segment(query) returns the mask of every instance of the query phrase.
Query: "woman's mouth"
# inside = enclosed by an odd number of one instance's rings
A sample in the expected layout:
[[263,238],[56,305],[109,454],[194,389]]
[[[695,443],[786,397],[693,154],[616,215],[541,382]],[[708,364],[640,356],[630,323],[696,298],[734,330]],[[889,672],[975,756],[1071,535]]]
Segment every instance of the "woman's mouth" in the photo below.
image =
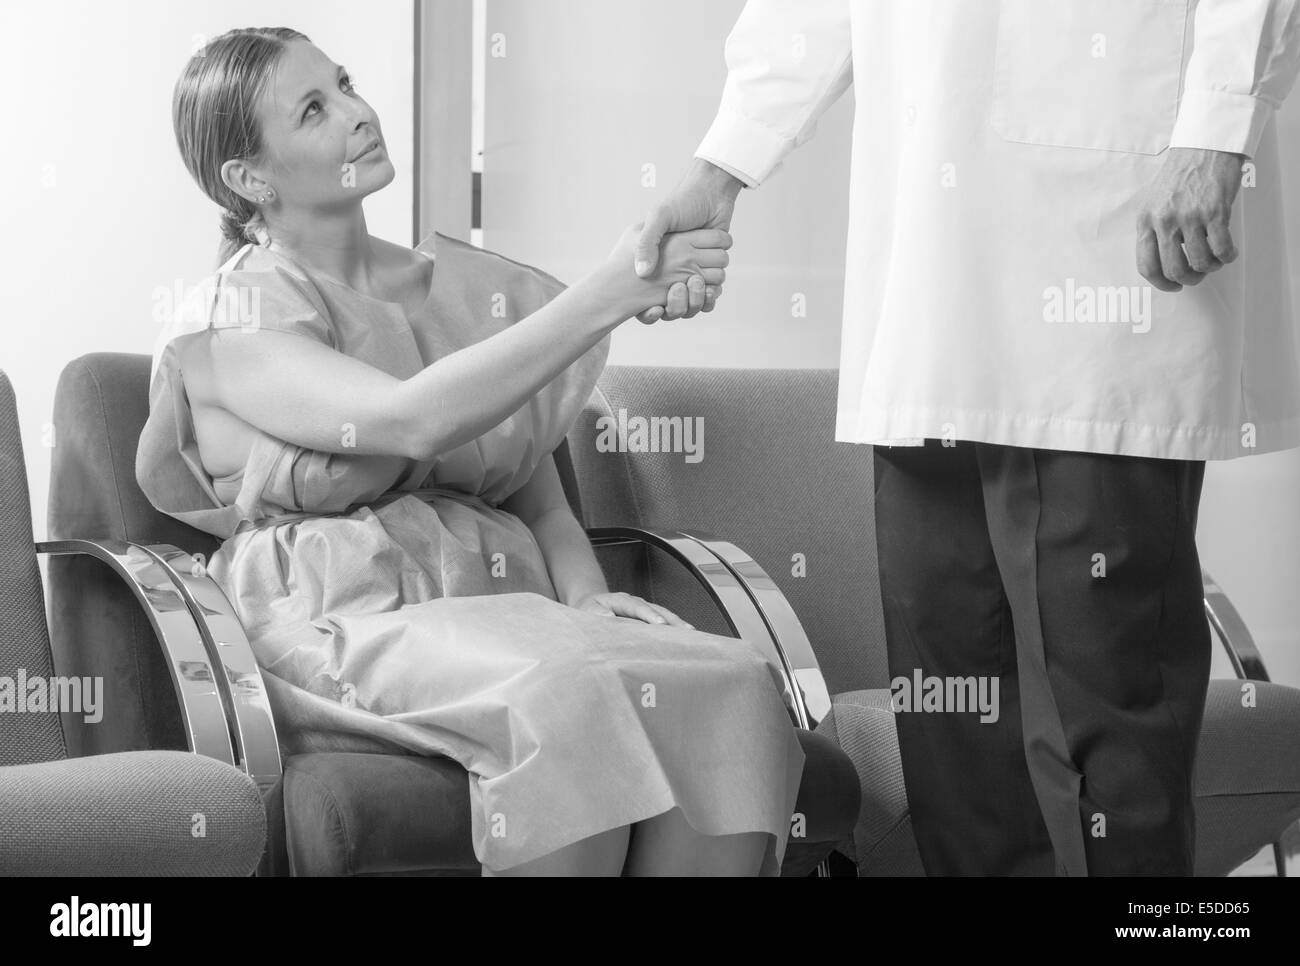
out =
[[352,159],[350,163],[354,163],[372,154],[377,150],[382,149],[383,145],[380,141],[375,141]]

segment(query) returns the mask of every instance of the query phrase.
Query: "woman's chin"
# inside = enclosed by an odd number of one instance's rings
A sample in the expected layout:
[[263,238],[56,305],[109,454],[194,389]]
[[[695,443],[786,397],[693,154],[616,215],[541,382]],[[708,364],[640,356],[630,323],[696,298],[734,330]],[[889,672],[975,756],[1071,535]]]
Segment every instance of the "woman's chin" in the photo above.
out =
[[390,184],[396,177],[395,165],[385,156],[363,165],[359,164],[355,173],[355,184],[348,184],[345,179],[343,186],[343,192],[349,200],[355,200],[358,196],[365,197],[378,191]]

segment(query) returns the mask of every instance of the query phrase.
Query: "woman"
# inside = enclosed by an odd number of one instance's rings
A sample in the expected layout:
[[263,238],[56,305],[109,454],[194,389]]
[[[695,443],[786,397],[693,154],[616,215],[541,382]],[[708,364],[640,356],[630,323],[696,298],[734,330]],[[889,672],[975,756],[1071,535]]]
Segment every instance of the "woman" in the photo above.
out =
[[137,464],[138,482],[158,509],[224,540],[208,567],[239,613],[262,667],[286,753],[347,749],[446,754],[469,771],[474,845],[485,874],[778,874],[804,759],[780,695],[777,669],[746,643],[696,631],[671,612],[634,597],[610,593],[582,530],[569,509],[551,456],[595,387],[614,327],[665,300],[667,287],[696,273],[720,286],[730,239],[714,229],[667,238],[661,271],[649,281],[631,271],[635,227],[626,230],[606,263],[568,289],[540,271],[435,233],[413,251],[368,235],[361,200],[394,179],[378,120],[339,67],[296,30],[233,30],[193,56],[176,87],[173,112],[180,153],[202,190],[222,207],[227,248],[203,311],[172,321],[159,340]]

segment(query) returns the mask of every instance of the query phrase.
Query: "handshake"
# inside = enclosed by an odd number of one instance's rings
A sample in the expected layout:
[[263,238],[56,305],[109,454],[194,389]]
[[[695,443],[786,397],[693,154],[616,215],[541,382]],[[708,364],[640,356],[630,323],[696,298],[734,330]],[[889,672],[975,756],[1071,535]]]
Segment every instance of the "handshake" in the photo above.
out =
[[626,294],[640,321],[649,324],[662,319],[690,318],[701,311],[711,311],[721,292],[732,239],[728,231],[736,197],[743,184],[737,178],[702,159],[698,159],[671,196],[652,207],[645,220],[625,229],[611,253],[606,265],[621,293]]

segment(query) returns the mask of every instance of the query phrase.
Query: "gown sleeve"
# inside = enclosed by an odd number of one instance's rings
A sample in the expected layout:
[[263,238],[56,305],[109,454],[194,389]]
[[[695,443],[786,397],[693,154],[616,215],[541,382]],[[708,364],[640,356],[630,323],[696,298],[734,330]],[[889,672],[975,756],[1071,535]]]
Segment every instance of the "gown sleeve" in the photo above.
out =
[[297,334],[336,348],[336,341],[326,305],[312,284],[281,267],[253,271],[237,267],[243,252],[187,293],[179,305],[168,306],[153,353],[149,395],[149,414],[139,440],[136,457],[136,477],[142,491],[157,510],[223,540],[234,534],[241,521],[257,519],[256,486],[246,486],[235,504],[223,505],[200,458],[180,360],[185,343],[211,329],[275,330]]
[[[474,490],[489,503],[498,505],[527,482],[540,462],[557,448],[583,411],[606,364],[612,336],[607,334],[531,397],[521,408],[472,444],[434,457],[424,485],[432,485],[449,478],[463,480],[474,478]],[[544,307],[568,286],[538,268],[457,240],[439,237],[438,262],[444,280],[434,312],[424,317],[424,324],[445,324],[448,319],[462,319],[469,328],[468,343],[491,337]]]

